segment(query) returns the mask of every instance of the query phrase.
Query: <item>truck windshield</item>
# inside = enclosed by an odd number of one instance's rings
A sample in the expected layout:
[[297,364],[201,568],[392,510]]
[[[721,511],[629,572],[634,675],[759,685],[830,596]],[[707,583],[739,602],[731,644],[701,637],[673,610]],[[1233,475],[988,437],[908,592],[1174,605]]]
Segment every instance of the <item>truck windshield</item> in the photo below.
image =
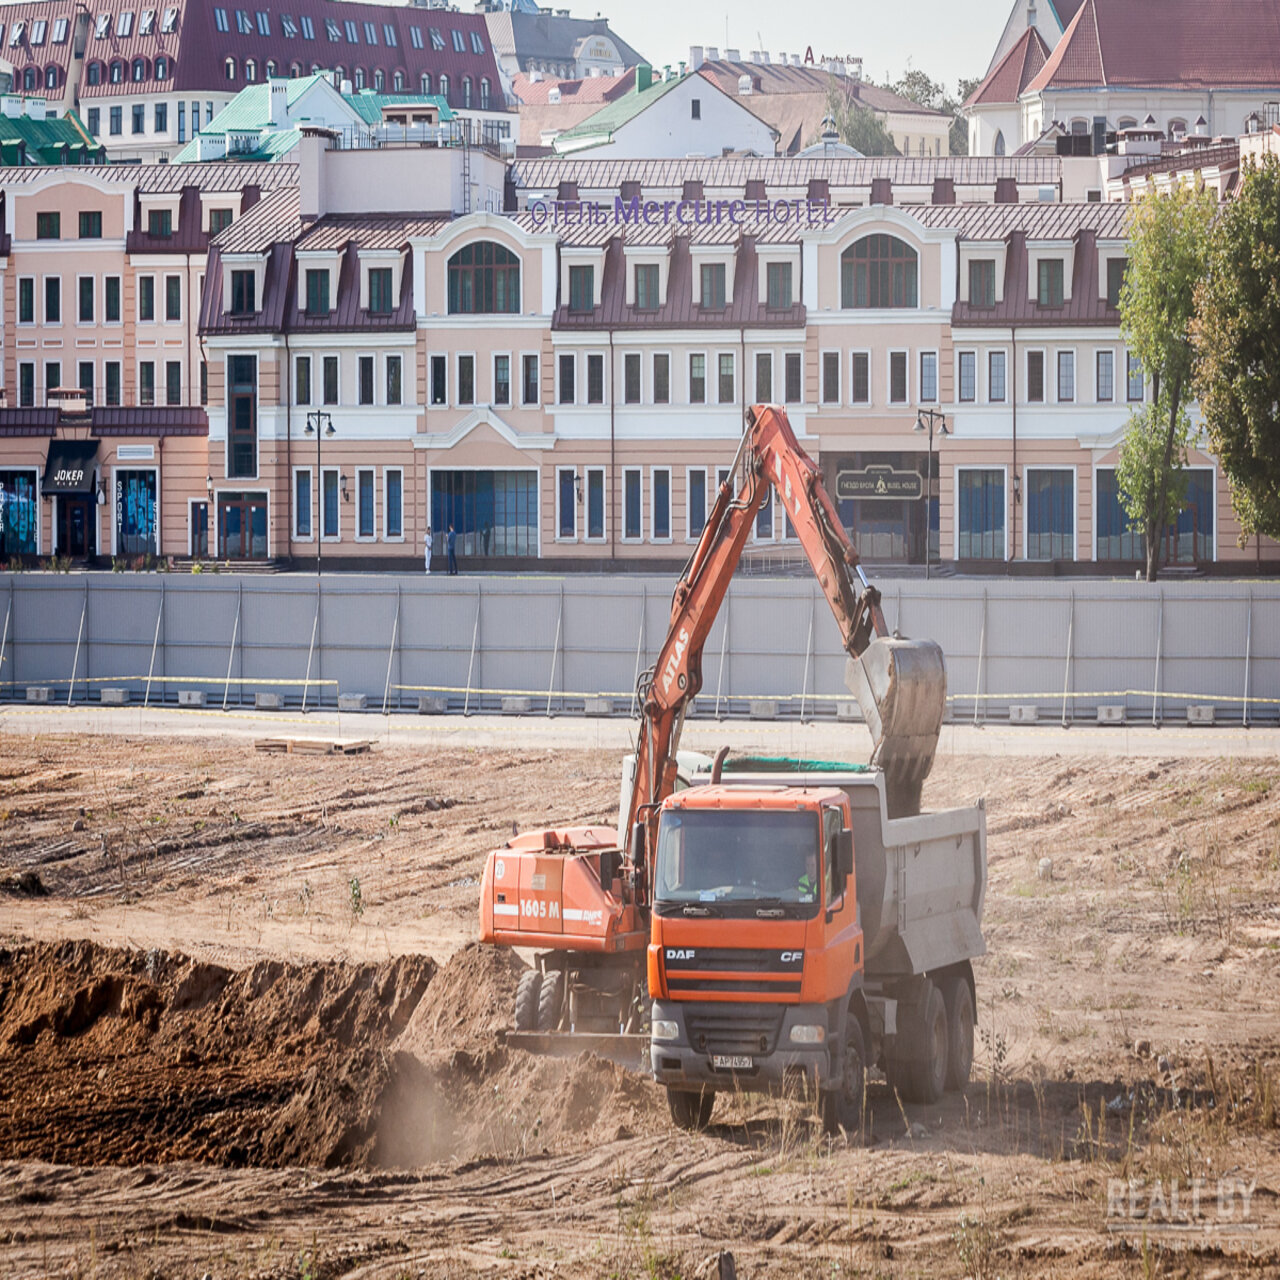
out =
[[661,814],[656,858],[655,902],[672,904],[737,903],[815,904],[819,890],[817,814],[811,811],[729,810],[670,810]]

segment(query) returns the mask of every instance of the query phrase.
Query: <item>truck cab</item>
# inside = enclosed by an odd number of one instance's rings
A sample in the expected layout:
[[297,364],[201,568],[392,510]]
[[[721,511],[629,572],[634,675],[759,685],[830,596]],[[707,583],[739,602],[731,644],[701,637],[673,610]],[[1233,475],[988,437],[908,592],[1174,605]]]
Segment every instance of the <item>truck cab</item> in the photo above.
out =
[[701,1107],[712,1090],[734,1086],[816,1097],[840,1082],[849,1016],[866,1021],[862,1003],[863,939],[858,912],[849,799],[840,788],[774,785],[706,785],[670,796],[660,812],[652,885],[652,929],[648,955],[648,980],[651,997],[651,1065],[655,1078],[668,1087],[674,1106]]

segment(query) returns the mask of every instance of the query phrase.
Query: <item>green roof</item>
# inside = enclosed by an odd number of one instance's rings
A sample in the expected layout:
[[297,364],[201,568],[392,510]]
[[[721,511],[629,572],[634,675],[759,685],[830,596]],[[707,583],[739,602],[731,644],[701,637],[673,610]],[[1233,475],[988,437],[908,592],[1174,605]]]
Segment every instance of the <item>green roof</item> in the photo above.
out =
[[[271,123],[269,94],[272,80],[243,88],[204,128],[203,132],[215,134],[235,130],[268,128]],[[330,75],[320,72],[285,80],[287,86],[286,105],[291,109],[297,101],[319,81],[330,82]]]
[[552,144],[556,152],[574,151],[611,141],[615,132],[683,82],[685,77],[676,76],[668,80],[656,81],[647,89],[629,91],[575,126],[562,132],[555,137]]
[[343,97],[367,124],[381,123],[383,107],[407,107],[434,105],[439,108],[439,118],[442,123],[451,120],[456,116],[443,97],[436,95],[381,93],[366,89]]
[[[84,162],[101,163],[106,151],[87,131],[74,112],[62,117],[36,120],[24,115],[16,118],[0,115],[0,163],[6,166],[23,165],[60,165],[66,163],[81,163],[81,148],[85,149]],[[64,161],[64,148],[69,149]]]

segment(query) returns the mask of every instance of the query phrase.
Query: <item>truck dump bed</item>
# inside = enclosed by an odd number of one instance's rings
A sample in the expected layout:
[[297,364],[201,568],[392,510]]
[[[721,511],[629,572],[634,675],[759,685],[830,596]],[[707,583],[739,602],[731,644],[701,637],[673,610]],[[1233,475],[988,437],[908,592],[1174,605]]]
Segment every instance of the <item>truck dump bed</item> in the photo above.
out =
[[[820,768],[805,768],[806,762],[736,760],[726,764],[720,785],[839,788],[849,797],[852,814],[856,888],[864,936],[865,968],[868,977],[888,978],[929,972],[986,953],[981,924],[987,875],[985,811],[982,805],[898,818],[888,818],[884,776],[880,770],[823,764]],[[712,782],[710,767],[685,773],[692,787]]]

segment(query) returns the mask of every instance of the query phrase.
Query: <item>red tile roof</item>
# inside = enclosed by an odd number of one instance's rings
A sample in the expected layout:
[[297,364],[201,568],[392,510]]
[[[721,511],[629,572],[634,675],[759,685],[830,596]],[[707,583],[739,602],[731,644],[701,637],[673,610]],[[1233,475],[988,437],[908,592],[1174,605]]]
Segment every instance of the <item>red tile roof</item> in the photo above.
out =
[[1085,0],[1043,68],[1028,85],[1029,90],[1130,86],[1193,89],[1237,87],[1280,88],[1280,0],[1219,0],[1209,8],[1192,0]]
[[633,67],[618,77],[597,76],[579,80],[566,80],[551,78],[532,80],[524,73],[515,74],[512,81],[512,94],[520,105],[549,105],[549,94],[552,89],[559,89],[561,104],[591,103],[600,104],[610,101],[631,89],[634,83],[635,71]]
[[1028,28],[1010,50],[966,100],[965,107],[978,105],[1015,103],[1031,81],[1046,63],[1051,52],[1036,28]]

